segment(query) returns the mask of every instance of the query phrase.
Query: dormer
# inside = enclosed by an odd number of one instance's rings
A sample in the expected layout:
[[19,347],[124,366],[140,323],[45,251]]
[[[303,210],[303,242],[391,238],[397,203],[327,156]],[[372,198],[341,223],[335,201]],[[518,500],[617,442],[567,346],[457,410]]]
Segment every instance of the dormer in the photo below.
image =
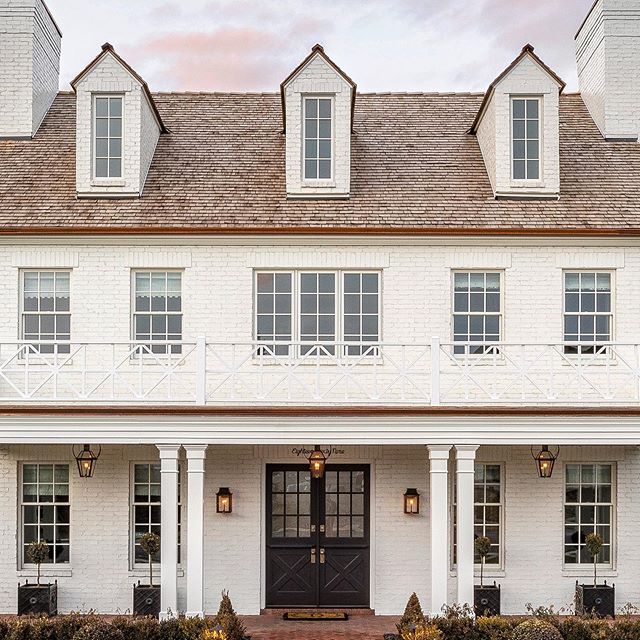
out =
[[310,54],[281,84],[284,131],[286,138],[286,182],[287,196],[291,198],[345,198],[350,196],[351,133],[356,91],[356,85],[325,53],[322,46],[315,45]]
[[111,45],[106,43],[101,52],[71,83],[76,95],[76,185],[78,198],[116,198],[141,196],[159,137],[166,130],[148,87],[144,81],[123,59],[118,56]]
[[489,86],[470,131],[477,136],[495,198],[541,198],[558,199],[560,192],[559,147],[559,96],[566,84],[534,53],[534,48],[528,43],[518,56]]

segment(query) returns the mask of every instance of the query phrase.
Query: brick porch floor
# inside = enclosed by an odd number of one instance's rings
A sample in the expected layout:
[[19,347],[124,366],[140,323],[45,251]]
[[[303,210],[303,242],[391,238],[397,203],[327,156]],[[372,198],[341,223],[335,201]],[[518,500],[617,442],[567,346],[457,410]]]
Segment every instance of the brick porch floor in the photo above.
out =
[[243,616],[247,631],[253,640],[382,640],[384,633],[395,633],[395,625],[399,618],[395,616],[358,615],[351,617],[346,621],[286,621],[275,615],[263,615],[259,616]]

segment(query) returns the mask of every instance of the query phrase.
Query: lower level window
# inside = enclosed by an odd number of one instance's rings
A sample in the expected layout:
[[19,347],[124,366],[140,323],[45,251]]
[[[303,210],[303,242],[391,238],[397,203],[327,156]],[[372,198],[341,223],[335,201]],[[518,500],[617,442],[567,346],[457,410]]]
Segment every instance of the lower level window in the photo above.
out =
[[20,493],[22,526],[23,565],[29,563],[26,552],[30,543],[40,541],[47,542],[49,554],[46,563],[64,564],[70,561],[70,509],[69,486],[69,467],[65,464],[22,464]]
[[612,556],[613,479],[613,470],[611,464],[567,464],[565,470],[564,558],[566,564],[587,564],[592,562],[585,545],[586,536],[591,533],[597,533],[603,538],[604,545],[596,561],[601,564],[610,564]]

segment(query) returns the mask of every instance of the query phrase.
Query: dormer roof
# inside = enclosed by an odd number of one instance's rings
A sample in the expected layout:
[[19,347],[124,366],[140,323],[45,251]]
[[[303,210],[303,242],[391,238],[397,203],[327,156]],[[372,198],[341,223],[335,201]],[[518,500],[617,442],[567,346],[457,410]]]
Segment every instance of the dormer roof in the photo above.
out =
[[353,121],[357,85],[325,52],[323,46],[319,44],[314,44],[309,55],[281,82],[280,89],[283,123],[283,131],[286,131],[286,121],[285,92],[286,86],[310,63],[317,57],[321,57],[329,66],[333,68],[336,72],[351,88],[351,125]]
[[479,110],[469,131],[470,134],[475,134],[486,109],[497,86],[514,68],[516,68],[525,57],[529,57],[545,71],[558,85],[561,94],[567,84],[548,66],[535,54],[534,48],[531,44],[527,43],[522,49],[519,55],[491,82],[485,94]]
[[101,46],[101,51],[70,83],[75,93],[77,86],[81,80],[95,68],[105,57],[110,56],[114,59],[140,84],[147,99],[160,129],[161,133],[167,133],[168,131],[164,124],[155,102],[152,94],[145,80],[123,59],[117,54],[113,46],[107,42]]

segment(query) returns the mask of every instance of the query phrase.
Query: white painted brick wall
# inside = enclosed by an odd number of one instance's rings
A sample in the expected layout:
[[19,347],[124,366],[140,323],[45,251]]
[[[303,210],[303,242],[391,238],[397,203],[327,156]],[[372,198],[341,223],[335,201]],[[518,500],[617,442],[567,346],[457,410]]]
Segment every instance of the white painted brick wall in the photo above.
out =
[[[158,139],[160,131],[141,84],[108,52],[76,85],[77,101],[76,126],[76,187],[79,196],[139,196],[142,192]],[[124,98],[123,105],[123,151],[122,178],[94,178],[92,162],[93,130],[93,113],[92,95],[105,93],[122,94]]]
[[58,91],[59,68],[61,37],[44,6],[41,0],[0,0],[0,137],[32,137],[38,129]]
[[[351,106],[351,86],[317,53],[316,56],[285,86],[286,132],[286,183],[287,193],[293,196],[348,195],[350,190]],[[303,181],[302,159],[303,155],[303,99],[304,95],[326,95],[334,97],[333,129],[333,178],[330,184],[319,184],[324,181]]]
[[[640,453],[636,447],[563,447],[552,480],[539,480],[528,447],[480,447],[478,461],[503,463],[505,476],[504,521],[505,566],[499,571],[487,569],[487,579],[502,583],[504,614],[524,613],[526,603],[564,606],[571,602],[575,580],[589,581],[589,569],[576,573],[563,566],[563,465],[568,462],[611,462],[617,465],[617,548],[615,568],[600,574],[616,584],[618,606],[640,601],[640,589],[636,580],[640,567],[634,536],[640,517],[636,489],[640,476]],[[131,570],[129,563],[129,471],[131,462],[157,460],[156,448],[137,446],[105,446],[93,479],[80,479],[71,465],[71,562],[66,571],[46,570],[58,579],[61,611],[94,609],[106,613],[126,612],[131,606],[131,585],[146,578],[145,568]],[[207,450],[205,482],[205,611],[212,614],[217,608],[221,589],[229,589],[239,613],[257,614],[261,607],[263,481],[264,465],[271,462],[299,462],[288,447],[216,446]],[[373,604],[378,614],[400,614],[411,592],[416,591],[426,606],[429,598],[430,580],[428,493],[428,458],[424,447],[381,446],[377,447],[347,447],[339,460],[372,464],[372,528]],[[65,461],[72,465],[69,446],[0,446],[0,587],[0,613],[16,611],[16,584],[32,574],[17,568],[17,463],[27,461]],[[402,495],[407,487],[416,487],[422,496],[420,516],[410,517],[403,514]],[[220,486],[230,486],[234,496],[234,513],[226,516],[215,513],[215,494]],[[182,567],[179,580],[179,609],[185,608],[186,580]],[[455,601],[456,576],[452,565],[448,585],[450,601]],[[456,469],[452,453],[451,474]],[[186,473],[182,491],[186,497]],[[186,523],[183,536],[186,554]]]
[[576,39],[576,51],[580,89],[585,103],[603,135],[608,138],[636,138],[640,132],[640,8],[635,0],[599,0],[581,29]]
[[[525,56],[496,86],[489,105],[478,128],[477,136],[491,183],[496,195],[515,195],[538,194],[551,196],[560,193],[559,145],[559,98],[558,83],[529,56]],[[512,180],[511,153],[511,97],[516,95],[542,96],[541,153],[540,180],[534,181]]]

